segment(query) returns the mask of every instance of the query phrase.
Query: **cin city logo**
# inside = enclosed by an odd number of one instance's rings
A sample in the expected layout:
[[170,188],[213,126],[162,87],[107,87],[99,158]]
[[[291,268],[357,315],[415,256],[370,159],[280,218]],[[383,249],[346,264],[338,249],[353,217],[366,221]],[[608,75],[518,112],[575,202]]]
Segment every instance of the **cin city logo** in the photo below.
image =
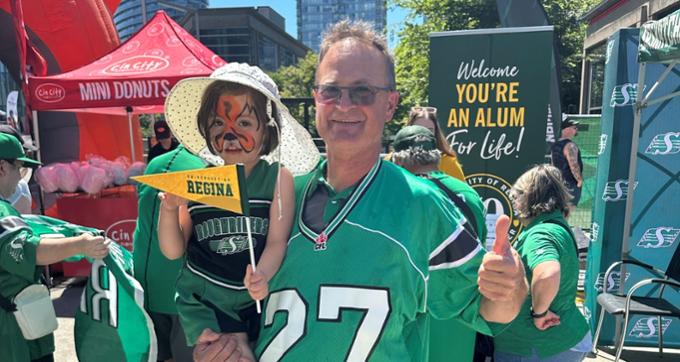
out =
[[64,99],[66,95],[66,89],[60,85],[53,83],[45,83],[38,86],[35,91],[35,96],[41,101],[48,103],[55,103],[60,101]]
[[600,135],[599,146],[598,151],[598,155],[599,155],[603,154],[606,149],[608,137],[608,135],[603,133],[603,134]]
[[[641,338],[658,338],[659,334],[658,318],[656,316],[652,317],[643,317],[635,321],[634,325],[629,334],[629,336]],[[661,335],[665,334],[673,319],[661,317]]]
[[138,55],[118,61],[108,66],[102,70],[102,73],[110,75],[118,75],[141,74],[155,72],[168,68],[170,64],[168,60],[160,56],[148,55]]
[[638,247],[645,248],[666,248],[672,246],[677,239],[680,234],[680,229],[671,227],[658,227],[647,229],[637,244]]
[[126,220],[122,220],[115,222],[108,227],[105,231],[105,236],[109,238],[114,240],[130,251],[133,251],[133,235],[136,225],[136,219],[128,219]]
[[654,137],[645,151],[646,154],[657,155],[664,155],[675,154],[680,153],[680,132],[670,132],[663,134],[659,134]]
[[600,227],[598,223],[597,222],[593,222],[591,228],[591,242],[595,242],[598,240],[599,234],[599,229]]
[[[618,290],[621,284],[621,276],[620,272],[611,272],[607,281],[607,288],[606,292],[610,292]],[[604,278],[604,272],[599,273],[597,279],[595,283],[595,289],[599,292],[603,292]],[[627,281],[631,273],[627,272],[623,282]]]
[[610,104],[611,107],[617,107],[632,106],[636,102],[637,98],[637,84],[629,83],[623,83],[625,84],[615,86],[612,93]]
[[[628,194],[628,181],[623,179],[618,180],[606,182],[603,193],[602,198],[605,202],[612,202],[621,201],[626,199]],[[633,189],[637,187],[638,182],[634,182]]]

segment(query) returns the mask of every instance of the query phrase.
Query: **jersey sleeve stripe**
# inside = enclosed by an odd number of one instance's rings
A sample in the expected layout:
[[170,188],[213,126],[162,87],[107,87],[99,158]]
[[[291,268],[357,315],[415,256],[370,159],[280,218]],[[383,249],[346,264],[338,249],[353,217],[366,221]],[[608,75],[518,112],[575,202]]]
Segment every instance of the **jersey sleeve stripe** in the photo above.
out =
[[459,235],[463,232],[464,228],[463,224],[465,223],[465,219],[462,219],[456,227],[452,234],[447,238],[430,253],[429,258],[431,260],[441,253],[444,250],[453,242],[457,239]]
[[19,217],[15,216],[7,216],[0,219],[0,238],[1,238],[8,234],[24,229],[28,229],[28,225],[24,220]]
[[481,246],[477,239],[468,233],[461,224],[457,230],[431,253],[429,262],[430,270],[453,268],[463,264],[481,250]]
[[433,264],[431,260],[429,270],[431,271],[443,269],[448,269],[455,268],[466,263],[467,262],[479,253],[482,249],[481,245],[476,245],[478,246],[464,257],[453,262],[444,263],[438,264]]

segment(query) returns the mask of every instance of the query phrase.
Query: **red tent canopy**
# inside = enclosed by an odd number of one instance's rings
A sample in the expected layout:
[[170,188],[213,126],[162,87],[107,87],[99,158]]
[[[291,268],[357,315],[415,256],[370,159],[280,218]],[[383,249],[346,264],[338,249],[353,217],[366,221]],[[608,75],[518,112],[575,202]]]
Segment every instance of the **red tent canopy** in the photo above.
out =
[[29,77],[30,107],[35,110],[65,110],[69,111],[123,114],[130,110],[134,113],[162,113],[165,99],[171,88],[180,80],[187,77],[206,76],[225,62],[192,36],[163,12],[159,11],[147,24],[128,40],[109,53],[89,64],[69,72],[51,76],[39,77]]

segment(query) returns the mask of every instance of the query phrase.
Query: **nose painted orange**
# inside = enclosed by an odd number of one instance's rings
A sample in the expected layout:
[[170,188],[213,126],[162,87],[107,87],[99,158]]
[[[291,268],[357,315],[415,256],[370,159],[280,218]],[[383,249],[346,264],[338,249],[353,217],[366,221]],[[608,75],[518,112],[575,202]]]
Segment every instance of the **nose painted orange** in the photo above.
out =
[[254,113],[251,105],[247,103],[247,96],[246,103],[242,105],[237,97],[230,95],[223,95],[218,98],[217,106],[215,111],[216,115],[224,120],[224,128],[219,134],[214,137],[216,146],[218,152],[223,152],[225,140],[229,134],[234,135],[245,152],[252,152],[255,146],[254,136],[247,131],[237,129],[236,121],[240,115],[249,110]]

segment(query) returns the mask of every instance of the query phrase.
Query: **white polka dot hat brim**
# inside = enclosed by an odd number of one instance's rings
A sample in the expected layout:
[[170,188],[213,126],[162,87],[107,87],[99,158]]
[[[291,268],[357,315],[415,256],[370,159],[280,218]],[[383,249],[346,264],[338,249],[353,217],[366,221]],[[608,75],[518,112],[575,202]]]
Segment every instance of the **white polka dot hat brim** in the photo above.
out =
[[210,152],[205,140],[198,128],[197,116],[204,92],[214,81],[225,81],[241,84],[257,91],[276,104],[280,122],[279,127],[279,146],[268,155],[263,158],[270,162],[278,161],[295,175],[303,174],[312,170],[319,163],[320,155],[310,135],[290,114],[287,108],[280,100],[277,86],[271,78],[263,72],[260,68],[243,63],[229,63],[217,69],[208,77],[187,78],[180,81],[172,88],[165,101],[165,118],[174,135],[185,148],[213,165],[223,165],[223,160],[218,156]]

